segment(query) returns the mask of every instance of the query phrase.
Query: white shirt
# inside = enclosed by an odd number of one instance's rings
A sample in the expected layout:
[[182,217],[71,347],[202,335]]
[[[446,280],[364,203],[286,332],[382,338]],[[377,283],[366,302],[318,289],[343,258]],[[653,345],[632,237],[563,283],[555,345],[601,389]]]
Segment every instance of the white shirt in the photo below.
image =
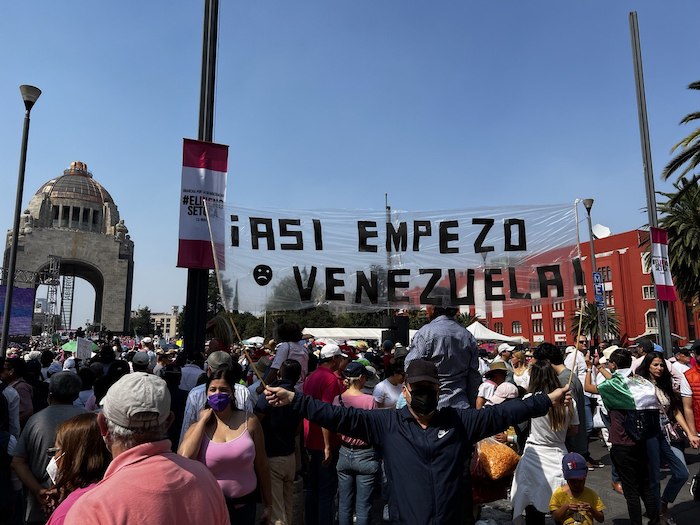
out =
[[[574,371],[579,379],[582,385],[585,385],[585,377],[587,369],[583,353],[577,350],[576,352],[571,352],[567,355],[565,359],[564,364],[568,369]],[[584,395],[587,397],[592,397],[592,394],[584,391]],[[574,360],[574,353],[576,358],[575,365],[575,370],[573,370]]]
[[530,373],[527,368],[521,375],[514,373],[513,376],[513,381],[515,385],[524,389],[528,391],[530,378]]
[[386,378],[375,386],[372,394],[374,399],[377,404],[378,408],[395,408],[402,391],[402,384],[394,385]]
[[[688,382],[684,374],[678,371],[668,359],[664,359],[666,368],[672,374],[672,385],[675,390],[679,391],[682,397],[692,397],[692,391]],[[633,359],[631,369],[634,373],[641,364],[644,358],[645,357],[638,357]]]
[[682,363],[678,361],[674,361],[672,364],[673,369],[677,372],[681,374],[683,374],[690,369],[690,366],[686,364]]
[[484,380],[478,387],[477,397],[481,397],[488,400],[492,397],[497,387],[494,383],[488,380]]

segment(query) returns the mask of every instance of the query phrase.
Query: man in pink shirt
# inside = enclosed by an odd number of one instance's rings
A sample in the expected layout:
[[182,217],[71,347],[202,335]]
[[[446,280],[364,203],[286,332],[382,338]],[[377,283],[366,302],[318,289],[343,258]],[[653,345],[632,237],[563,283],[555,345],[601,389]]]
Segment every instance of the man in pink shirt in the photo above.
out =
[[[304,432],[305,444],[309,457],[308,475],[305,481],[305,522],[311,524],[332,525],[334,521],[334,502],[337,489],[337,477],[336,466],[340,441],[338,435],[304,419]],[[326,344],[320,352],[320,365],[307,377],[303,387],[303,393],[329,404],[343,391],[336,374],[347,355],[342,353],[337,344]]]
[[151,374],[136,372],[123,377],[110,388],[102,403],[103,411],[98,416],[98,422],[105,442],[113,457],[102,481],[91,491],[81,496],[68,513],[65,525],[115,525],[129,523],[155,523],[173,525],[187,525],[197,523],[223,525],[230,523],[224,497],[215,478],[204,464],[172,453],[170,441],[163,438],[174,418],[170,408],[170,395],[164,380]]

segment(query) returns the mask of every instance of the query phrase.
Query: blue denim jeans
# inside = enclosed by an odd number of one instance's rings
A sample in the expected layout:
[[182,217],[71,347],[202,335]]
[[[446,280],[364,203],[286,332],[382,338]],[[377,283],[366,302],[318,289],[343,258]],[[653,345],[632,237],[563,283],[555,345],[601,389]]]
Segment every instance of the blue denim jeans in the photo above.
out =
[[585,416],[586,419],[585,423],[585,427],[586,435],[590,437],[594,429],[593,416],[592,401],[591,397],[584,396],[584,400]]
[[374,449],[351,449],[345,446],[341,446],[337,465],[339,497],[339,525],[353,525],[353,513],[356,517],[356,525],[370,525],[371,513],[374,491],[378,478],[380,463]]
[[[666,439],[662,430],[656,438],[651,438],[646,442],[647,448],[648,461],[650,482],[652,491],[657,500],[658,508],[661,509],[660,502],[673,503],[689,477],[689,473],[684,461],[675,453],[673,448]],[[660,490],[661,466],[662,461],[666,461],[669,467],[671,476],[662,495]],[[681,455],[683,451],[679,451]]]
[[305,525],[333,525],[335,516],[335,498],[337,490],[338,477],[336,471],[337,451],[328,467],[323,465],[324,451],[307,449],[309,456],[308,470],[304,485],[305,496],[304,513]]

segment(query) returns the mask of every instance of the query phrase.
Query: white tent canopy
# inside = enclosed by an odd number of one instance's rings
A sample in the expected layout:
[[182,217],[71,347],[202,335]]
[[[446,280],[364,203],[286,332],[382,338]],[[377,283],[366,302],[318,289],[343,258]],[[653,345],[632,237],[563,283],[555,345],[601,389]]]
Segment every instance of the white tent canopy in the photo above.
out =
[[[636,341],[637,339],[644,338],[650,338],[656,340],[658,336],[658,328],[648,328],[645,332],[635,337],[629,337],[628,339],[632,341]],[[688,339],[675,333],[671,333],[671,337],[678,340],[683,339]]]
[[[317,339],[332,339],[340,343],[349,340],[372,340],[381,341],[381,336],[382,332],[386,328],[320,328],[306,327],[303,331],[304,334],[311,334]],[[478,322],[475,322],[467,328],[474,336],[479,341],[502,341],[512,343],[521,344],[528,341],[527,339],[519,336],[507,336],[493,331],[487,328]],[[409,340],[413,340],[412,339],[417,330],[409,330]]]
[[[372,340],[381,341],[382,333],[387,328],[358,328],[354,327],[342,328],[323,328],[305,327],[302,333],[313,335],[315,339],[333,339],[340,342],[351,340]],[[415,330],[410,330],[410,338],[415,332]]]
[[468,326],[467,330],[471,332],[478,341],[502,341],[512,343],[521,344],[528,341],[524,338],[519,336],[508,336],[498,333],[487,328],[477,321]]

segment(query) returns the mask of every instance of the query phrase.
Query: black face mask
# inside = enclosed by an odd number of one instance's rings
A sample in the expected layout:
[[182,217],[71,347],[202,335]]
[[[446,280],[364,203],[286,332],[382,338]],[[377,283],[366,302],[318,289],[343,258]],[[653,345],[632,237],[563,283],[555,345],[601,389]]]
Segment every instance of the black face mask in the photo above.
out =
[[411,389],[411,396],[410,407],[416,414],[423,415],[429,415],[437,409],[438,401],[438,393],[434,388],[426,387],[419,388]]

